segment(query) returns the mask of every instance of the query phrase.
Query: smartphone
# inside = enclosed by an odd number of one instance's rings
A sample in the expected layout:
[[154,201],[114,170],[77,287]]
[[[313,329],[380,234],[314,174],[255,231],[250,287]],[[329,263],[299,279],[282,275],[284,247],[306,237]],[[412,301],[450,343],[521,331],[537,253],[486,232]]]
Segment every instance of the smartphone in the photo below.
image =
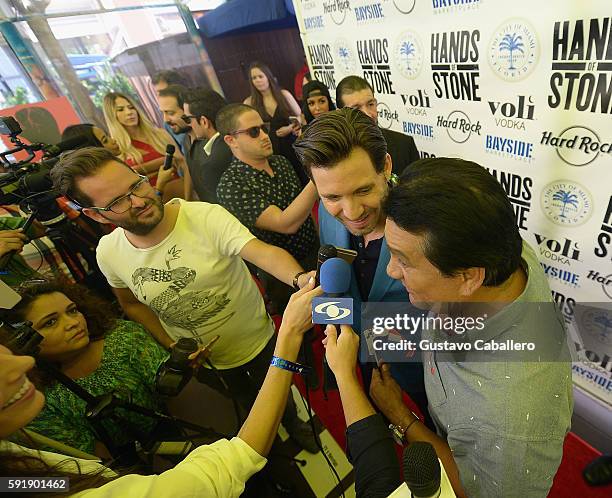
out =
[[337,252],[337,256],[347,262],[348,264],[352,264],[355,259],[356,258],[358,253],[355,250],[336,247]]

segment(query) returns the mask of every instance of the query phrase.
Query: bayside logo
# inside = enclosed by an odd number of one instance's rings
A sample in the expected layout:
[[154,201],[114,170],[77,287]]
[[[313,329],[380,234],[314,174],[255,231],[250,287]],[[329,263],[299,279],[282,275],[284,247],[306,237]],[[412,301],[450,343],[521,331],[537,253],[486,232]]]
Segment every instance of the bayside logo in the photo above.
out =
[[569,271],[543,262],[540,263],[544,271],[545,275],[549,278],[556,280],[570,286],[575,287],[579,287],[579,275],[575,273]]
[[381,2],[373,3],[368,2],[363,5],[359,5],[355,6],[355,1],[353,1],[353,11],[355,15],[356,20],[358,24],[368,23],[369,24],[373,22],[383,20],[385,16]]
[[344,74],[353,74],[356,69],[356,59],[354,51],[350,44],[347,40],[341,38],[336,40],[334,47],[334,60],[340,70]]
[[427,108],[431,108],[430,100],[425,90],[418,89],[416,94],[408,95],[402,94],[401,97],[407,113],[413,115],[418,115],[427,116]]
[[336,88],[336,84],[334,66],[334,60],[332,54],[332,50],[330,44],[318,44],[316,45],[308,45],[307,47],[311,62],[314,76],[314,79],[320,81],[332,90]]
[[533,150],[533,144],[529,142],[487,134],[485,141],[485,151],[500,156],[519,160],[527,162],[531,162],[533,158],[532,154]]
[[391,72],[389,62],[388,41],[386,38],[378,39],[357,40],[357,53],[362,69],[364,78],[369,82],[373,89],[375,94],[395,94],[391,77]]
[[480,135],[481,129],[481,125],[479,121],[473,124],[468,116],[462,111],[455,110],[451,112],[446,119],[442,116],[437,116],[437,126],[446,129],[448,135],[455,143],[463,143],[467,141],[473,133]]
[[535,107],[533,104],[533,96],[528,97],[519,95],[517,103],[494,101],[488,101],[490,110],[495,120],[496,126],[505,128],[516,129],[525,131],[525,124],[526,120],[534,120],[534,115]]
[[323,10],[324,14],[328,14],[332,20],[336,25],[340,25],[345,22],[347,13],[351,8],[349,0],[327,0],[323,2]]
[[491,175],[499,182],[509,198],[513,206],[518,227],[523,230],[527,230],[527,215],[531,209],[532,192],[533,182],[532,178],[528,177],[524,177],[517,174],[486,168]]
[[442,14],[460,11],[472,10],[477,9],[480,5],[480,0],[432,0],[432,6],[434,14]]
[[413,136],[417,136],[425,139],[434,140],[434,129],[433,125],[408,122],[403,120],[403,133]]
[[379,126],[383,128],[390,129],[395,122],[399,123],[399,116],[396,110],[392,111],[388,105],[383,102],[379,102],[377,107],[378,117],[378,122]]
[[587,276],[588,279],[597,283],[601,285],[602,290],[609,299],[612,299],[612,274],[605,275],[595,270],[590,270]]
[[431,33],[431,65],[433,82],[435,86],[435,95],[439,98],[458,100],[480,101],[478,79],[480,75],[479,68],[479,51],[478,44],[480,40],[480,30],[468,31],[449,32],[451,33]]
[[407,79],[415,79],[420,73],[422,67],[423,51],[421,41],[417,34],[411,31],[405,31],[396,39],[394,52],[395,60],[395,64],[400,73]]
[[405,14],[410,14],[413,10],[416,4],[416,0],[393,0],[393,3],[395,7],[400,13]]
[[609,154],[612,152],[612,143],[601,142],[599,136],[592,130],[584,126],[572,126],[562,131],[559,136],[553,136],[551,131],[543,131],[540,144],[555,147],[558,156],[566,163],[573,166],[585,166],[591,163],[598,157],[600,153]]
[[[601,226],[601,231],[597,239],[597,246],[594,250],[594,253],[597,257],[604,258],[610,253],[612,242],[612,197],[610,195],[608,207]],[[609,260],[612,261],[612,255]]]
[[319,15],[317,16],[311,16],[303,18],[304,22],[304,27],[306,31],[313,31],[319,29],[323,29],[325,26],[323,16]]
[[571,261],[580,261],[580,251],[577,243],[568,238],[564,238],[563,242],[553,239],[541,234],[533,233],[539,249],[540,255],[554,262],[567,265],[571,265]]
[[505,81],[520,81],[528,76],[536,65],[539,55],[539,49],[535,29],[525,21],[520,19],[511,19],[502,24],[496,31],[489,45],[488,61],[495,74]]
[[574,109],[593,113],[610,114],[612,110],[611,90],[612,86],[612,17],[597,19],[555,22],[552,40],[552,73],[550,79],[550,87],[552,95],[548,95],[548,105],[554,109],[561,107],[566,110]]
[[544,213],[549,220],[558,225],[565,226],[578,226],[583,224],[592,214],[592,198],[590,193],[581,185],[575,182],[564,180],[560,180],[547,184],[541,193],[541,206]]

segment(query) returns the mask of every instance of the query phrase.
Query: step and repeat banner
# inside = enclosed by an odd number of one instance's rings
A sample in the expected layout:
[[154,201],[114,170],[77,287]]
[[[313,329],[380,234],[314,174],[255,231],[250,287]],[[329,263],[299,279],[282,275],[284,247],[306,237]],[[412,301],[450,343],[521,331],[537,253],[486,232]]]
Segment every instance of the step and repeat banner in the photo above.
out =
[[486,167],[504,187],[512,203],[523,236],[537,251],[555,297],[571,327],[578,360],[574,365],[574,381],[600,400],[612,405],[612,20],[609,0],[542,2],[515,0],[511,3],[495,0],[293,0],[312,77],[326,84],[334,96],[336,84],[346,75],[356,74],[370,81],[378,101],[379,125],[413,135],[422,157],[453,156],[472,160]]

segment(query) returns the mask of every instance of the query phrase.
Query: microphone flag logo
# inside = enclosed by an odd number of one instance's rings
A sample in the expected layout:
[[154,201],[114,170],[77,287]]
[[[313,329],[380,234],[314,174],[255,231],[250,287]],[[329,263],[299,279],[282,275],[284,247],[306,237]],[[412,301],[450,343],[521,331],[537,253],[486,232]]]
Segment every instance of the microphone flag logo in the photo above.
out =
[[318,297],[313,299],[312,304],[312,311],[313,323],[318,324],[353,324],[353,298],[340,298]]

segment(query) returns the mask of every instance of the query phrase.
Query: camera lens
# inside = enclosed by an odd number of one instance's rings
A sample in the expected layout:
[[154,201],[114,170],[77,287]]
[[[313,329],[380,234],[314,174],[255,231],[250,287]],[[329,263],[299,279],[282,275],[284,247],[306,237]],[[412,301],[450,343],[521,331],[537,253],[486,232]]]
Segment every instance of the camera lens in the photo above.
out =
[[189,367],[189,355],[196,351],[198,349],[198,345],[194,338],[181,338],[172,349],[170,357],[168,361],[168,366],[177,370],[184,370]]

